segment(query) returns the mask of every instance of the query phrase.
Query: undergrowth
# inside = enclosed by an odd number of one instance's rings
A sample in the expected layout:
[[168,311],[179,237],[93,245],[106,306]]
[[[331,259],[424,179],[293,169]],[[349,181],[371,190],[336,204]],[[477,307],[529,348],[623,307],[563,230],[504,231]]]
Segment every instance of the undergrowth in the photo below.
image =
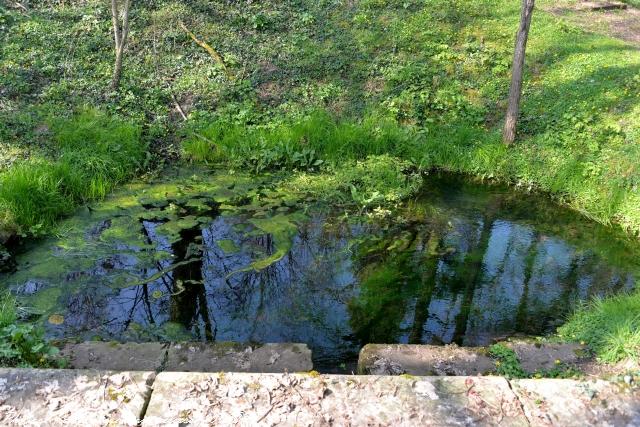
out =
[[0,367],[34,367],[39,368],[58,367],[62,366],[63,361],[57,357],[58,349],[50,344],[45,340],[42,328],[33,324],[19,322],[17,314],[16,301],[9,293],[3,293],[0,297]]

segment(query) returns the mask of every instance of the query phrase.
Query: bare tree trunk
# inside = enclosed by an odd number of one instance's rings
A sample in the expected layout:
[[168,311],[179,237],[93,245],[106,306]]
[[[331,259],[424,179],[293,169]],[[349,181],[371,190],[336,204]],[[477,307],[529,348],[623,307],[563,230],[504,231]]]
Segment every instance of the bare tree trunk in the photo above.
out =
[[131,0],[124,0],[124,8],[122,12],[122,23],[120,23],[120,14],[118,8],[118,0],[111,0],[112,22],[114,34],[115,52],[115,61],[113,75],[111,85],[112,90],[117,90],[119,86],[122,73],[122,67],[124,48],[125,50],[129,29],[129,13]]
[[517,122],[519,114],[520,100],[522,91],[523,71],[525,60],[525,56],[526,46],[534,8],[535,0],[522,0],[522,8],[520,24],[516,39],[515,49],[512,70],[512,77],[508,102],[508,106],[503,133],[503,140],[505,144],[509,145],[515,142]]

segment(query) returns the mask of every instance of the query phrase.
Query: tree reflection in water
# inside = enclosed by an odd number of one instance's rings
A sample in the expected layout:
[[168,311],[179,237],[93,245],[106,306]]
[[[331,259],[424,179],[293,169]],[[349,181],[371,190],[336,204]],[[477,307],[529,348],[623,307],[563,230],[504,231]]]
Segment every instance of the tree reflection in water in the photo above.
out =
[[[121,254],[89,271],[77,273],[95,275],[95,283],[62,297],[67,312],[65,326],[49,326],[53,335],[95,334],[112,338],[137,339],[173,339],[178,324],[185,336],[202,340],[258,342],[305,342],[313,348],[316,365],[324,368],[353,360],[364,343],[457,343],[467,345],[485,345],[498,335],[551,333],[566,313],[580,300],[633,287],[639,270],[635,255],[605,229],[586,222],[539,199],[531,199],[500,189],[434,179],[422,199],[409,203],[403,212],[404,221],[396,221],[392,226],[335,224],[323,214],[312,215],[301,225],[285,257],[258,271],[246,267],[275,253],[280,243],[271,234],[257,232],[243,216],[217,216],[204,228],[183,229],[178,240],[172,243],[156,231],[158,223],[143,221],[144,232],[158,254],[171,254],[148,265],[137,265],[135,255]],[[143,281],[135,286],[118,286],[121,275]]]

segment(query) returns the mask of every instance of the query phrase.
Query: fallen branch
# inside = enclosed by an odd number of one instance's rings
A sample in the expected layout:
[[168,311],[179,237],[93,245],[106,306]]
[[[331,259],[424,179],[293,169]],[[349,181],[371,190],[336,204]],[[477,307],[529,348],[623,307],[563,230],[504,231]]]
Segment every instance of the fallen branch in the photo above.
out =
[[227,68],[221,56],[215,49],[205,42],[199,39],[194,33],[189,30],[183,22],[179,22],[179,26],[187,33],[194,42],[206,50],[209,54],[214,60],[223,69],[228,80],[234,80],[232,75]]
[[20,9],[24,11],[24,12],[28,14],[29,12],[28,8],[19,2],[14,2],[14,6],[16,9]]
[[179,103],[176,98],[175,95],[171,94],[171,97],[174,104],[177,110],[185,122],[186,121],[189,120],[188,119],[184,111]]

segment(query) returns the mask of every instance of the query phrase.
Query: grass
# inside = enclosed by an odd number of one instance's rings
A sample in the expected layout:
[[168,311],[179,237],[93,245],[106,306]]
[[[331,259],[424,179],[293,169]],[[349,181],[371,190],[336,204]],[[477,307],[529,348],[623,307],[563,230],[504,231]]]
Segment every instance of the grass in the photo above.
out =
[[[640,142],[640,53],[623,42],[583,30],[539,9],[535,14],[530,39],[518,145],[510,151],[500,145],[500,123],[504,114],[514,36],[519,20],[520,1],[366,0],[332,3],[304,0],[293,2],[265,1],[239,6],[217,1],[195,0],[187,3],[165,0],[137,2],[132,11],[132,30],[120,93],[108,92],[113,57],[108,7],[97,1],[75,3],[62,7],[33,5],[28,15],[12,9],[0,10],[0,82],[5,92],[0,111],[0,136],[11,148],[9,156],[49,149],[52,141],[40,132],[43,111],[70,111],[89,100],[114,115],[143,124],[152,151],[172,156],[184,130],[175,102],[188,114],[188,128],[198,128],[206,139],[188,139],[187,150],[193,158],[211,162],[221,158],[250,158],[246,161],[255,170],[285,167],[305,170],[318,161],[363,159],[368,155],[390,154],[421,165],[498,178],[521,186],[538,188],[602,223],[619,225],[631,233],[640,234]],[[180,21],[219,52],[234,78],[228,79],[224,70],[175,23]],[[419,146],[410,139],[405,150],[395,149],[406,143],[404,126],[421,130]],[[384,128],[402,135],[387,134],[398,143],[380,138],[370,139],[371,130]],[[340,120],[328,129],[319,109]],[[302,135],[309,140],[307,150],[299,150],[294,142]],[[254,140],[245,142],[228,135],[235,133]],[[210,140],[215,140],[221,153],[212,152]],[[540,0],[541,8],[552,0]]]
[[0,175],[0,233],[7,238],[12,234],[39,235],[50,231],[59,218],[72,212],[78,204],[104,197],[114,186],[129,179],[140,165],[146,149],[140,140],[140,129],[135,125],[117,120],[93,110],[87,110],[71,118],[52,120],[51,125],[58,153],[54,158],[34,158],[16,163]]
[[603,299],[596,299],[576,311],[563,326],[559,328],[558,333],[562,338],[574,341],[583,341],[589,344],[601,361],[609,363],[615,363],[626,359],[630,359],[636,362],[640,362],[640,291],[629,294],[618,295]]
[[416,135],[409,130],[399,126],[393,121],[382,119],[366,118],[362,121],[337,120],[327,112],[319,110],[303,117],[271,125],[252,127],[230,123],[224,120],[218,120],[192,132],[184,144],[184,150],[188,157],[196,161],[211,163],[221,163],[250,168],[256,172],[278,169],[317,169],[327,161],[335,163],[345,160],[361,160],[368,156],[395,153],[408,150]]
[[[528,51],[518,144],[509,150],[500,143],[500,128],[507,96],[513,41],[519,18],[520,0],[369,0],[328,2],[313,0],[244,2],[148,0],[135,1],[122,85],[118,94],[108,90],[113,56],[108,4],[95,0],[58,5],[33,1],[28,14],[0,5],[0,135],[3,145],[0,156],[0,236],[13,233],[36,234],[51,228],[57,219],[84,201],[104,196],[117,183],[125,181],[144,160],[144,139],[152,152],[172,159],[186,134],[184,151],[192,160],[257,171],[294,170],[298,174],[292,184],[333,197],[354,187],[366,202],[379,188],[383,194],[408,194],[412,180],[398,180],[398,165],[463,172],[548,192],[565,204],[604,224],[613,224],[640,236],[640,53],[636,48],[601,34],[593,34],[541,10],[535,11]],[[634,313],[626,311],[612,336],[611,347],[633,342]],[[233,79],[176,25],[180,21],[220,53]],[[108,113],[103,116],[81,115],[76,119],[49,120],[61,111],[74,111],[88,102]],[[363,181],[354,175],[367,176],[368,161],[378,166],[377,180],[392,179],[390,188]],[[593,315],[593,330],[609,330],[606,318]],[[601,303],[631,307],[634,295]],[[597,303],[568,323],[600,310]],[[177,102],[189,118],[186,127],[176,110]],[[553,0],[539,0],[540,6],[553,5]],[[603,340],[593,335],[594,346]]]
[[639,8],[640,8],[640,0],[620,0],[624,3],[626,3],[634,7]]
[[15,323],[17,319],[16,304],[16,299],[9,294],[5,292],[0,295],[0,329]]

